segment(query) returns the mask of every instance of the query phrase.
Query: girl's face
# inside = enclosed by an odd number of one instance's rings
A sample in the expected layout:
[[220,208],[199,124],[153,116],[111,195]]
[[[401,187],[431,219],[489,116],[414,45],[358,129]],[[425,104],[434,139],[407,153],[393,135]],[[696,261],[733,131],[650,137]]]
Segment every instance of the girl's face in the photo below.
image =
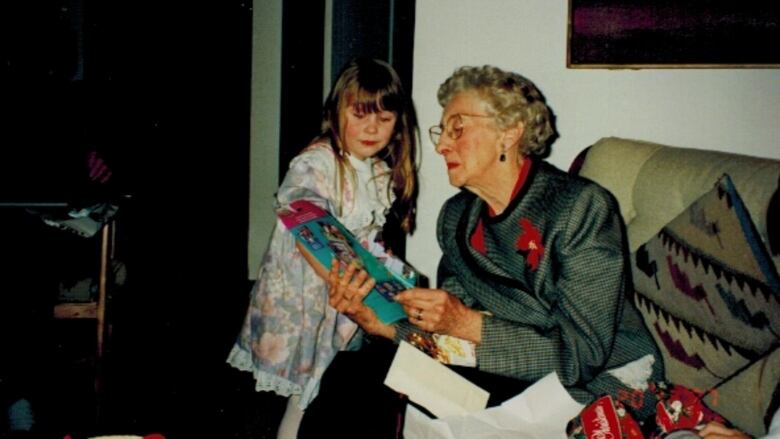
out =
[[374,156],[386,147],[392,138],[397,118],[396,113],[384,110],[373,113],[362,113],[352,104],[342,107],[339,117],[340,123],[340,130],[343,140],[344,147],[348,153],[361,160]]

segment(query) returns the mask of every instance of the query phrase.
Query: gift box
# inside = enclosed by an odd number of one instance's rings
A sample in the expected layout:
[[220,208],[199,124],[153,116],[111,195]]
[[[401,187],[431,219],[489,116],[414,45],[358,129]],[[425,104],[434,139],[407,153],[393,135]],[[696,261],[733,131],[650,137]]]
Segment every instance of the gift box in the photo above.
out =
[[614,400],[611,396],[607,395],[600,398],[583,409],[579,416],[570,421],[567,430],[568,439],[602,439],[606,438],[621,439],[645,439],[638,424],[619,401]]
[[652,435],[651,439],[666,437],[669,433],[686,430],[698,430],[708,423],[714,421],[726,425],[726,420],[703,404],[702,400],[704,394],[680,385],[668,385],[664,383],[659,383],[654,387],[658,401],[656,405],[656,434]]

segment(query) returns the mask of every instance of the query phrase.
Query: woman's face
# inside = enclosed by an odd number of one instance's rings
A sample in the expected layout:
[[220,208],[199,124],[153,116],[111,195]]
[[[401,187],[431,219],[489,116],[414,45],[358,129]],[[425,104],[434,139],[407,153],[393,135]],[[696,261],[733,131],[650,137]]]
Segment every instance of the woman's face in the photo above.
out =
[[475,91],[465,91],[454,96],[445,107],[441,121],[443,132],[435,149],[445,160],[450,183],[456,187],[477,188],[489,186],[495,178],[494,170],[502,150],[500,132],[497,128],[493,119],[487,112],[488,106]]
[[341,108],[339,117],[340,123],[340,130],[346,151],[360,160],[374,156],[387,146],[393,135],[397,117],[396,113],[389,111],[379,111],[375,113],[360,113],[354,105],[347,105]]

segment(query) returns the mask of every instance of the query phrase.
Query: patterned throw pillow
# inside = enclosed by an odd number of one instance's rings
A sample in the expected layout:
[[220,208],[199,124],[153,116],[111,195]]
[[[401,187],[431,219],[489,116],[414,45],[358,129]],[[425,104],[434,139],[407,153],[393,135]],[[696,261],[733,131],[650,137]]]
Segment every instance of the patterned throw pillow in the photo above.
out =
[[712,190],[702,196],[632,254],[632,268],[635,291],[634,300],[664,357],[667,381],[702,391],[712,388],[769,351],[780,339],[780,282],[778,275],[730,178],[725,174]]

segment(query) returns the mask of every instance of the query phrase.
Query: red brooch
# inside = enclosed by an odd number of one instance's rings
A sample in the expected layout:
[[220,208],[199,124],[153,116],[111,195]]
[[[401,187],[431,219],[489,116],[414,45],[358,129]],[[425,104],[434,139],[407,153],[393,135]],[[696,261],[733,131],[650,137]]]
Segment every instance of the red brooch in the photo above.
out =
[[526,258],[528,266],[535,271],[538,267],[539,262],[544,253],[544,248],[541,242],[541,234],[527,218],[521,218],[520,221],[521,232],[516,243],[517,249],[524,252],[527,252]]

